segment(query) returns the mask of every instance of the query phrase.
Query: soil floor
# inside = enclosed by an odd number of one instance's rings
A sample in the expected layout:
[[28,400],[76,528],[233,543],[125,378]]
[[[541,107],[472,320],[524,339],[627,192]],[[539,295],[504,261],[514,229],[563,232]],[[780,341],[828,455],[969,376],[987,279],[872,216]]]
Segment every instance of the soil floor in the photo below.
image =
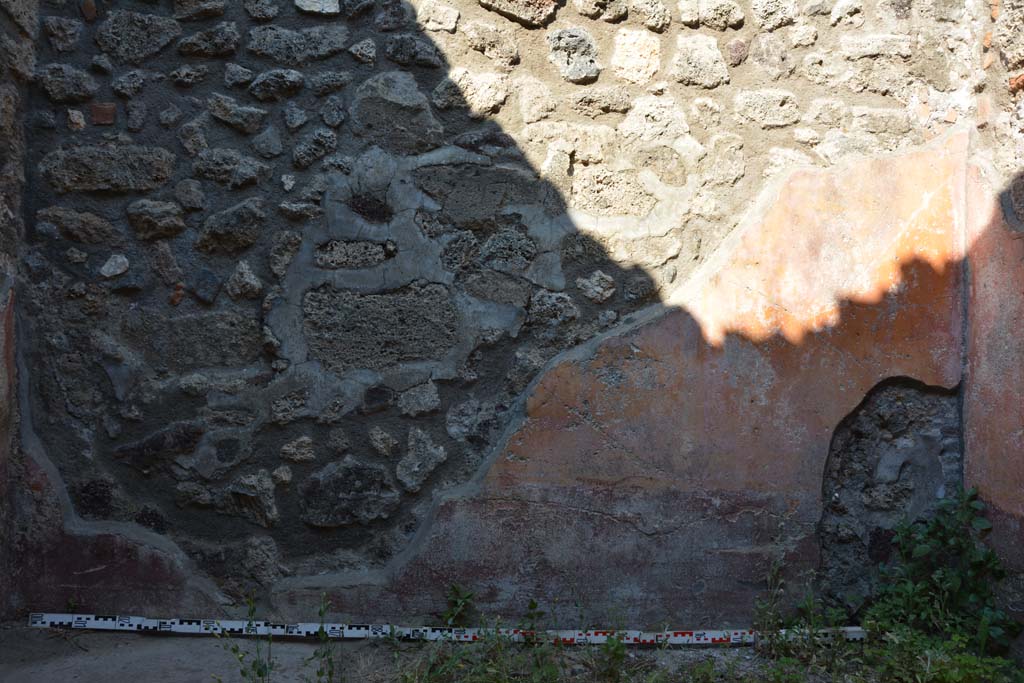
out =
[[[227,683],[241,681],[235,660],[224,648],[225,641],[209,637],[196,637],[30,629],[21,624],[0,626],[0,683],[174,683],[209,683],[219,677]],[[422,646],[410,644],[398,648],[386,642],[339,642],[338,654],[344,668],[346,683],[389,683],[398,679],[397,669],[422,653]],[[650,660],[643,668],[663,668],[672,671],[713,658],[719,666],[730,665],[734,670],[749,671],[758,667],[758,658],[751,648],[631,652],[628,657],[638,665],[642,659]],[[274,641],[273,655],[278,664],[273,679],[275,683],[297,683],[315,679],[314,667],[307,662],[316,647],[312,642]],[[582,648],[573,658],[579,660],[578,680],[588,680],[585,663],[589,653]],[[242,641],[243,648],[251,648],[251,642]]]

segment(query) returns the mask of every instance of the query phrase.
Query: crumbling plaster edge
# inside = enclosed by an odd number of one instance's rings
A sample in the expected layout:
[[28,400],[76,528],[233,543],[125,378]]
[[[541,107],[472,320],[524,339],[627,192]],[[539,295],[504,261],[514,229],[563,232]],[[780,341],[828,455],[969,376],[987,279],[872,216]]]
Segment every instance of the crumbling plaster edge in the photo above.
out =
[[[812,166],[797,166],[779,174],[765,185],[744,213],[736,228],[719,244],[711,255],[668,295],[665,301],[650,305],[624,318],[622,323],[551,359],[517,398],[499,438],[468,481],[444,492],[421,504],[422,520],[407,546],[381,567],[284,578],[269,587],[270,594],[296,589],[342,588],[385,584],[421,553],[431,534],[440,508],[446,503],[470,498],[480,493],[487,473],[506,449],[510,440],[527,418],[525,403],[550,369],[564,363],[587,361],[609,339],[626,336],[685,306],[686,294],[715,275],[718,269],[776,199],[790,176],[803,170],[820,168]],[[164,553],[175,563],[189,587],[217,604],[226,605],[234,602],[218,589],[212,580],[199,571],[191,560],[173,540],[131,522],[106,522],[85,520],[76,514],[65,484],[55,464],[49,457],[35,429],[32,417],[28,365],[24,350],[28,348],[27,329],[29,323],[18,305],[16,295],[16,359],[20,441],[25,452],[47,476],[58,499],[66,532],[81,536],[116,535]],[[986,179],[994,173],[986,156],[977,153],[976,134],[968,125],[958,125],[943,135],[916,148],[940,147],[952,136],[968,131],[966,166],[978,165]],[[958,232],[966,241],[966,186],[969,178],[963,173]],[[906,155],[907,149],[889,153],[849,156],[846,163],[861,158],[882,158]],[[969,323],[965,310],[961,334],[965,334]],[[15,290],[29,284],[16,283]],[[960,288],[968,286],[964,278]],[[967,257],[961,262],[966,269]]]
[[30,391],[30,375],[25,350],[30,347],[28,332],[31,324],[19,303],[18,290],[32,285],[19,281],[13,282],[15,313],[15,360],[18,420],[17,433],[21,449],[45,475],[61,510],[63,530],[69,534],[82,537],[93,537],[110,534],[122,537],[129,542],[164,553],[173,562],[185,581],[187,589],[197,592],[214,604],[228,605],[234,602],[221,592],[213,581],[201,573],[177,543],[136,523],[86,520],[75,512],[65,481],[44,446],[35,429]]
[[[285,578],[275,584],[272,590],[339,588],[371,584],[384,585],[420,553],[430,536],[440,508],[446,503],[470,498],[480,493],[487,473],[507,447],[510,440],[526,420],[526,404],[529,397],[551,369],[565,363],[580,363],[592,358],[603,343],[610,339],[629,335],[673,312],[685,307],[685,293],[696,289],[715,275],[717,271],[747,233],[754,228],[765,210],[773,204],[790,176],[805,169],[822,169],[812,166],[798,166],[781,173],[765,186],[743,215],[737,228],[717,246],[712,255],[675,289],[666,301],[650,305],[627,317],[621,324],[553,357],[519,396],[510,412],[510,417],[496,442],[471,479],[460,485],[444,492],[423,505],[427,508],[413,538],[407,546],[382,567]],[[966,126],[958,126],[946,134],[918,148],[941,147],[949,137],[962,133]],[[848,157],[848,162],[861,158],[882,158],[906,155],[907,149],[891,153]],[[961,193],[961,211],[958,215],[960,233],[966,229],[963,214],[963,193]],[[972,146],[968,140],[968,159]],[[962,180],[966,186],[966,176]]]

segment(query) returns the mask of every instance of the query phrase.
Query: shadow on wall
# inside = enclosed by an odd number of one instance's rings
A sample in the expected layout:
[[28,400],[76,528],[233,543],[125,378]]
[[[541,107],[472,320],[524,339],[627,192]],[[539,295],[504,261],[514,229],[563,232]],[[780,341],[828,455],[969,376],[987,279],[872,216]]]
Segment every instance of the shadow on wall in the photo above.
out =
[[[523,419],[512,427],[477,481],[443,502],[409,550],[384,572],[284,579],[275,589],[274,607],[296,619],[324,589],[344,615],[425,615],[437,610],[451,582],[472,587],[485,613],[520,616],[530,598],[544,599],[558,623],[747,624],[770,567],[778,562],[797,597],[817,569],[825,569],[819,589],[844,600],[849,576],[834,572],[836,557],[854,555],[867,576],[886,553],[874,552],[877,541],[906,512],[924,511],[963,477],[993,505],[997,527],[993,539],[1013,568],[1023,567],[1016,543],[1022,474],[1015,458],[1024,417],[1019,398],[1024,379],[1013,332],[1024,317],[1024,305],[1015,294],[1024,276],[1024,241],[1004,224],[978,166],[969,161],[968,135],[960,130],[922,149],[882,159],[855,160],[835,171],[796,170],[668,304],[642,312],[637,322],[558,358],[526,394]],[[860,482],[843,476],[839,498],[821,499],[833,469],[868,467]],[[1003,596],[1019,610],[1020,587],[1015,578]],[[848,445],[839,434],[852,423],[861,425]],[[842,503],[864,499],[866,512]]]
[[[104,6],[69,50],[40,41],[40,76],[32,94],[29,224],[21,299],[24,441],[45,473],[52,517],[60,500],[69,534],[24,539],[22,608],[70,600],[99,609],[112,603],[140,608],[177,601],[175,572],[193,563],[235,598],[251,585],[269,585],[283,576],[382,565],[408,544],[435,494],[467,481],[477,471],[523,390],[551,357],[605,330],[659,297],[657,284],[642,268],[615,263],[598,241],[577,231],[566,214],[563,189],[539,177],[511,138],[486,116],[490,105],[466,101],[461,91],[509,84],[471,82],[450,67],[403,2],[356,6],[348,20],[303,15],[285,4],[271,24],[236,2],[196,23],[178,23],[143,1]],[[70,131],[65,107],[107,99],[117,110],[115,128],[100,125],[92,109],[92,126]],[[43,21],[63,26],[81,18],[73,3]],[[370,54],[366,36],[375,36],[381,54]],[[131,538],[155,549],[143,553]]]
[[[745,623],[768,562],[782,560],[795,576],[818,565],[822,478],[833,430],[879,381],[902,375],[935,387],[958,387],[974,344],[973,312],[1000,298],[977,290],[1001,280],[964,281],[965,245],[1006,239],[1001,224],[973,226],[987,200],[968,160],[968,136],[959,133],[899,158],[856,162],[843,172],[801,170],[784,180],[689,280],[661,302],[655,275],[611,260],[601,242],[574,228],[563,198],[572,177],[543,179],[488,114],[487,87],[449,66],[401,2],[343,20],[295,15],[289,5],[271,25],[250,19],[240,6],[185,26],[126,14],[154,12],[149,3],[126,2],[85,26],[80,45],[98,44],[114,65],[96,74],[90,98],[117,102],[126,130],[90,126],[69,137],[43,77],[33,97],[30,216],[20,300],[23,447],[32,455],[23,509],[40,511],[21,544],[19,609],[60,609],[70,600],[89,612],[213,610],[219,589],[235,596],[258,584],[279,615],[308,615],[324,589],[347,615],[404,618],[436,612],[450,583],[473,586],[483,609],[512,616],[540,597],[562,617],[614,614],[636,622]],[[43,45],[40,63],[65,62],[84,72],[93,60],[86,50],[59,55]],[[373,34],[381,51],[371,65],[349,48]],[[988,448],[980,485],[1009,461]],[[992,246],[969,277],[985,277],[985,264],[1010,253]],[[1004,494],[996,507],[1020,516]],[[964,431],[971,477],[971,424]]]

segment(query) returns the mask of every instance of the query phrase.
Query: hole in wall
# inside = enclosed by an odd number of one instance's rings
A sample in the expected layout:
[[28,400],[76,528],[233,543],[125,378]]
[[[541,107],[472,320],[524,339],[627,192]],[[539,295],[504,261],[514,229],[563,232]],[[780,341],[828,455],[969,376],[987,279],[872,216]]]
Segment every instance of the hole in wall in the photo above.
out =
[[826,600],[853,613],[859,610],[877,590],[880,567],[891,559],[895,530],[901,522],[927,518],[935,514],[939,501],[954,494],[963,483],[963,451],[961,411],[957,389],[930,386],[909,378],[890,378],[872,388],[861,403],[835,428],[823,477],[823,511],[819,529],[821,560],[818,577],[819,590]]

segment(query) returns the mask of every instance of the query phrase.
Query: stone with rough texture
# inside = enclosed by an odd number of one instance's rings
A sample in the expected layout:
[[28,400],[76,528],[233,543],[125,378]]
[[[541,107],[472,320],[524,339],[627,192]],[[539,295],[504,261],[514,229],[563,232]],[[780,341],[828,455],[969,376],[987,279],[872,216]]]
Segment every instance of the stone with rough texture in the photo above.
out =
[[912,39],[910,35],[896,34],[864,34],[860,35],[841,35],[840,44],[841,53],[848,59],[854,60],[882,56],[891,56],[905,58],[910,56],[912,52]]
[[174,0],[173,13],[174,18],[181,21],[191,21],[212,18],[223,15],[225,10],[225,0]]
[[657,33],[663,32],[668,28],[671,23],[671,16],[668,9],[661,0],[629,0],[629,10],[631,15],[639,17],[646,28]]
[[178,44],[178,51],[184,55],[214,58],[231,56],[236,52],[241,40],[241,36],[234,22],[223,22],[210,29],[195,33],[182,39]]
[[111,87],[114,93],[124,98],[131,98],[141,93],[146,84],[147,76],[146,72],[139,70],[132,70],[118,77],[111,82]]
[[217,506],[230,514],[235,514],[263,527],[270,528],[279,521],[279,512],[274,491],[275,483],[267,470],[261,469],[255,473],[239,476],[220,494]]
[[135,233],[140,239],[149,240],[173,237],[181,233],[186,227],[181,206],[175,203],[141,199],[129,205],[126,210],[128,221]]
[[99,87],[95,80],[87,73],[64,64],[51,64],[42,68],[36,75],[37,81],[44,90],[51,101],[58,103],[78,103],[87,101],[95,95]]
[[730,78],[727,66],[714,38],[702,35],[680,35],[677,39],[677,51],[670,66],[669,75],[674,80],[685,85],[696,85],[709,90],[729,82]]
[[581,27],[556,30],[548,35],[547,40],[550,50],[549,59],[558,69],[563,78],[571,83],[583,84],[592,82],[597,79],[602,68],[597,59],[597,48],[590,34]]
[[575,205],[582,210],[603,216],[620,215],[645,216],[654,206],[655,200],[640,184],[635,171],[614,171],[598,166],[588,166],[582,168],[574,177],[572,185],[572,195]]
[[573,0],[573,5],[580,14],[591,19],[600,19],[605,22],[614,23],[622,20],[628,15],[629,7],[627,0]]
[[734,108],[738,117],[755,123],[764,128],[771,128],[787,126],[798,122],[800,118],[800,110],[794,95],[790,92],[777,89],[762,89],[758,90],[741,92],[734,99]]
[[386,519],[399,505],[399,494],[390,482],[384,469],[380,465],[360,463],[348,455],[344,460],[328,464],[304,480],[299,488],[303,521],[314,526],[325,528],[358,524],[367,524],[378,519]]
[[428,434],[417,428],[410,429],[406,453],[396,466],[396,476],[401,484],[407,491],[414,492],[418,491],[433,471],[448,458],[444,448],[434,443]]
[[436,411],[441,405],[436,383],[428,382],[412,388],[404,392],[399,396],[398,405],[403,414],[414,417]]
[[789,54],[789,50],[781,37],[774,33],[762,33],[755,37],[749,45],[749,61],[757,66],[769,77],[773,80],[778,80],[790,75],[794,70],[796,66],[795,62]]
[[463,30],[472,49],[480,52],[490,59],[495,61],[504,66],[511,67],[519,62],[519,53],[514,38],[506,31],[500,29],[493,25],[478,21],[473,21],[465,24]]
[[209,72],[208,68],[204,65],[193,66],[187,65],[172,71],[169,75],[172,82],[180,88],[190,88],[200,83],[205,79]]
[[1010,69],[1017,69],[1024,66],[1024,47],[1019,39],[1021,32],[1024,28],[1024,5],[1016,2],[1008,2],[1003,5],[1002,12],[998,18],[992,41],[997,46],[1004,64]]
[[586,298],[596,303],[603,303],[612,297],[616,291],[615,280],[610,276],[599,270],[592,273],[588,278],[577,278],[576,282],[576,286]]
[[196,245],[201,251],[230,253],[240,251],[254,244],[260,235],[265,216],[262,206],[262,201],[258,198],[250,198],[223,211],[210,215],[203,224],[203,231]]
[[298,65],[311,61],[323,60],[342,51],[345,47],[348,37],[348,29],[340,25],[330,25],[298,30],[292,30],[276,26],[262,26],[250,30],[247,48],[256,54],[289,65]]
[[260,280],[253,271],[247,261],[241,260],[237,265],[231,276],[225,284],[225,288],[229,296],[233,299],[251,299],[255,298],[262,292],[263,286]]
[[448,77],[438,85],[432,94],[432,101],[436,107],[443,110],[458,107],[468,108],[471,117],[480,118],[497,112],[508,97],[508,77],[498,73],[474,73],[462,68],[455,68],[449,72]]
[[347,71],[325,71],[315,75],[310,79],[309,86],[316,95],[322,96],[341,91],[353,80],[353,76],[351,72]]
[[233,98],[216,93],[209,98],[207,103],[208,109],[212,117],[244,133],[252,134],[259,131],[268,112],[264,109],[240,104]]
[[314,444],[313,440],[308,436],[302,436],[285,444],[281,449],[280,454],[282,458],[297,463],[310,462],[316,459]]
[[749,54],[749,41],[739,38],[735,38],[726,43],[726,53],[728,65],[733,67],[738,66],[746,60]]
[[56,226],[63,237],[72,241],[89,244],[101,244],[117,242],[119,236],[117,229],[108,221],[94,214],[87,212],[79,212],[56,206],[40,209],[35,216],[39,222],[49,222]]
[[123,254],[113,254],[109,258],[100,269],[100,274],[105,278],[112,278],[123,274],[127,272],[129,268],[129,261]]
[[53,48],[59,52],[73,52],[76,48],[82,31],[82,24],[79,20],[53,16],[44,18],[43,28]]
[[328,129],[318,128],[298,143],[293,150],[293,164],[296,168],[305,169],[337,148],[337,134]]
[[531,28],[544,26],[553,19],[558,8],[558,3],[553,0],[478,0],[479,4],[484,8],[495,12]]
[[548,87],[538,79],[526,77],[516,80],[516,86],[519,92],[519,110],[524,122],[531,123],[544,119],[557,108],[557,103]]
[[419,5],[417,12],[417,20],[427,31],[444,31],[450,33],[455,33],[460,15],[458,10],[450,5],[443,3],[438,0],[426,0]]
[[102,51],[110,55],[117,61],[137,64],[158,53],[181,34],[181,27],[175,20],[157,15],[118,10],[111,13],[98,29],[95,38],[97,44]]
[[415,80],[409,72],[389,71],[374,76],[363,82],[356,91],[351,101],[349,109],[354,132],[387,150],[406,153],[425,151],[439,145],[442,128],[431,112],[427,98],[419,89]]
[[368,38],[359,41],[348,48],[348,51],[356,60],[365,64],[374,64],[376,57],[376,45],[372,38]]
[[752,0],[751,7],[755,22],[760,28],[769,31],[794,23],[798,12],[795,0]]
[[688,133],[690,129],[684,113],[676,104],[675,100],[666,96],[649,96],[636,99],[626,116],[616,130],[627,138],[646,143],[655,142],[671,145],[678,138]]
[[280,10],[277,0],[243,0],[243,6],[248,15],[256,20],[265,21],[276,18]]
[[159,147],[109,144],[100,146],[78,146],[52,152],[45,156],[40,165],[43,176],[58,192],[85,191],[136,191],[157,189],[171,177],[175,156],[167,150]]
[[698,0],[698,12],[699,22],[703,25],[716,30],[723,31],[729,28],[738,29],[743,25],[744,19],[743,11],[739,5],[731,0]]
[[622,87],[606,87],[604,88],[593,88],[576,96],[571,105],[574,111],[591,118],[610,113],[626,113],[631,109],[632,103],[628,92]]
[[329,369],[336,372],[360,368],[383,370],[404,361],[439,359],[456,343],[455,332],[458,316],[450,295],[443,286],[433,285],[413,286],[390,293],[361,295],[327,288],[307,292],[302,300],[303,328],[312,355],[317,358]]
[[398,440],[388,432],[378,426],[374,426],[369,431],[368,435],[370,444],[373,449],[382,456],[389,457],[393,455],[395,450],[399,444]]
[[298,93],[306,83],[302,73],[291,69],[275,69],[260,74],[252,81],[248,89],[251,95],[262,102],[276,101],[288,98]]
[[381,263],[391,256],[388,245],[365,241],[356,241],[344,242],[336,240],[331,240],[318,246],[316,250],[315,263],[317,267],[329,269],[343,269],[372,267]]
[[340,14],[341,8],[339,0],[294,0],[296,8],[300,11],[318,15],[331,16]]
[[639,84],[646,83],[660,69],[661,57],[661,44],[658,38],[645,31],[626,29],[620,29],[615,35],[613,52],[610,62],[612,69],[617,76],[632,83]]
[[257,184],[269,174],[269,167],[253,158],[239,153],[231,148],[212,148],[201,151],[193,162],[192,173],[197,178],[214,181],[231,189],[237,189]]
[[401,34],[389,36],[385,41],[384,51],[389,60],[403,66],[419,66],[437,68],[443,66],[443,59],[440,53],[431,41],[413,34]]

